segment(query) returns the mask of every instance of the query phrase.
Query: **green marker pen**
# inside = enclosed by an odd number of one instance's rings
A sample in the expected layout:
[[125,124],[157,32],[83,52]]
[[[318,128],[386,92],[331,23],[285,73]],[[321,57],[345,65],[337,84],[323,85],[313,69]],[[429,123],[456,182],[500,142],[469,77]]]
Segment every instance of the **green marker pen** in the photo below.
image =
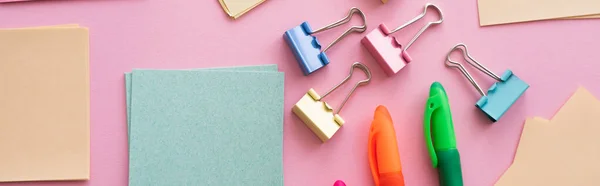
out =
[[424,121],[424,132],[426,143],[433,167],[438,169],[439,175],[439,181],[441,186],[462,186],[463,182],[462,175],[459,152],[456,146],[456,140],[453,125],[450,107],[448,102],[448,98],[442,85],[438,82],[434,82],[430,88],[429,97],[425,108]]

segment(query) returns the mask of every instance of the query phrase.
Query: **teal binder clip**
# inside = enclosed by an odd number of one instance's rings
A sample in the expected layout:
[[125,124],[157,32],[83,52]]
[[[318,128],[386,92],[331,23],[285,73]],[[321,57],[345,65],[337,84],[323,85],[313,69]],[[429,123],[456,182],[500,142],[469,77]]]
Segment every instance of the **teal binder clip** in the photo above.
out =
[[[327,65],[330,61],[325,52],[346,36],[352,32],[356,32],[363,33],[366,29],[366,18],[364,13],[359,9],[355,7],[351,8],[349,13],[346,17],[326,26],[313,31],[307,21],[285,32],[284,37],[285,40],[292,51],[304,75],[306,76]],[[354,13],[358,13],[362,19],[364,24],[361,26],[353,26],[347,30],[324,49],[321,51],[321,46],[317,38],[313,35],[339,26],[349,22]]]
[[[477,90],[482,96],[476,103],[476,106],[481,110],[494,122],[500,119],[504,114],[529,87],[529,85],[519,78],[510,70],[505,71],[501,77],[492,72],[484,66],[472,58],[468,52],[466,45],[459,43],[453,47],[447,55],[446,64],[449,67],[453,67],[458,68],[461,72]],[[463,65],[450,59],[450,54],[455,50],[461,50],[466,61],[479,70],[497,81],[489,88],[486,94],[464,67]]]

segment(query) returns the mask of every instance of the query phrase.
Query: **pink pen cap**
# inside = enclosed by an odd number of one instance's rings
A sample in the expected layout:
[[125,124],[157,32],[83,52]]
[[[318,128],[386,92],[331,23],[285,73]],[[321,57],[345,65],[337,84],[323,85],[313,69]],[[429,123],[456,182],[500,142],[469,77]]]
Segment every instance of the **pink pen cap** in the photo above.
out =
[[337,180],[334,184],[333,186],[346,186],[346,184],[341,180]]

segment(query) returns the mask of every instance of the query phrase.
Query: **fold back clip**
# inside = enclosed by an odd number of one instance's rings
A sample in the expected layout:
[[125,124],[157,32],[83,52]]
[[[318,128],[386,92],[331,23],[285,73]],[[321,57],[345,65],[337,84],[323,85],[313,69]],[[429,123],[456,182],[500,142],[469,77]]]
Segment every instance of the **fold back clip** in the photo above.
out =
[[[365,31],[367,26],[365,14],[359,9],[353,6],[347,16],[331,24],[313,31],[308,23],[309,22],[304,22],[300,25],[285,32],[284,37],[288,45],[292,51],[304,75],[306,76],[330,63],[329,59],[325,53],[328,50],[346,36],[353,32],[357,32],[361,33]],[[347,30],[341,35],[328,45],[325,49],[321,50],[321,46],[317,38],[313,35],[339,26],[349,22],[355,13],[360,15],[364,24],[360,26],[353,26]]]
[[[364,37],[361,42],[364,46],[374,58],[388,76],[395,74],[408,64],[412,59],[407,51],[412,45],[430,26],[440,24],[443,22],[443,15],[440,9],[436,5],[428,3],[425,6],[423,13],[395,29],[390,31],[386,25],[382,23],[379,26]],[[430,7],[438,13],[440,18],[438,21],[430,22],[423,26],[404,48],[402,46],[391,34],[392,34],[412,24],[421,19],[426,15],[427,11]]]
[[[319,138],[323,142],[325,142],[331,138],[345,122],[339,114],[342,109],[352,94],[359,86],[368,84],[371,79],[371,73],[368,67],[356,61],[352,66],[349,74],[345,79],[335,86],[322,96],[321,96],[312,88],[295,104],[292,110]],[[357,82],[350,92],[345,98],[334,115],[334,109],[321,99],[324,98],[349,80],[352,76],[354,68],[358,68],[365,72],[367,79]]]
[[[500,118],[529,87],[529,85],[517,77],[511,70],[507,70],[500,76],[497,75],[471,57],[467,50],[467,45],[460,43],[453,47],[447,55],[446,66],[451,67],[458,68],[461,72],[470,82],[480,94],[482,97],[476,102],[476,106],[481,110],[494,122],[500,119]],[[479,70],[497,81],[489,88],[486,94],[483,90],[464,67],[463,65],[450,59],[450,54],[455,50],[461,50],[464,58],[468,63]]]

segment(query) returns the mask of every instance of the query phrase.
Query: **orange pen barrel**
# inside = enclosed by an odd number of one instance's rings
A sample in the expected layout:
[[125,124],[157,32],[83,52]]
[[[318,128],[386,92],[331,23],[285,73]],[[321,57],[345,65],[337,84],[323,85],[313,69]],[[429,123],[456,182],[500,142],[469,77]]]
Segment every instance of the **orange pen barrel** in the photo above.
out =
[[376,108],[374,119],[371,124],[369,135],[368,150],[368,154],[371,172],[376,186],[404,186],[404,180],[398,148],[397,141],[392,119],[386,107],[381,105]]

